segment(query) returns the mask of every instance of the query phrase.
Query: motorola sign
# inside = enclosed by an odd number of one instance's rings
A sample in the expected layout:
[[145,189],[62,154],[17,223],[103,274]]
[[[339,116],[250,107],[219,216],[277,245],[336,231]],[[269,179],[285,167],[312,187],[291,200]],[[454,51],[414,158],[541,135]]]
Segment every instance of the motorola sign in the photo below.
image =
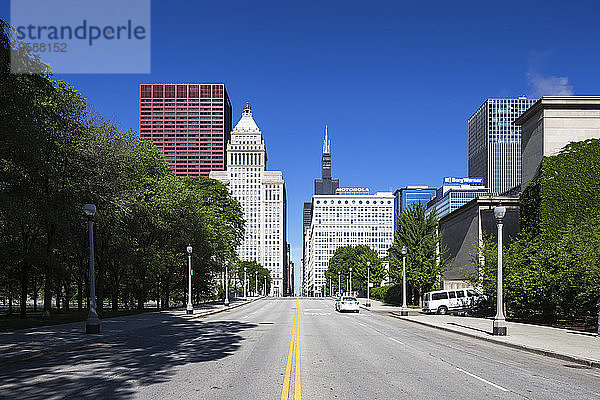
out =
[[369,194],[370,192],[369,188],[362,188],[358,187],[354,188],[353,187],[349,187],[345,188],[343,187],[341,188],[337,188],[336,190],[336,194]]

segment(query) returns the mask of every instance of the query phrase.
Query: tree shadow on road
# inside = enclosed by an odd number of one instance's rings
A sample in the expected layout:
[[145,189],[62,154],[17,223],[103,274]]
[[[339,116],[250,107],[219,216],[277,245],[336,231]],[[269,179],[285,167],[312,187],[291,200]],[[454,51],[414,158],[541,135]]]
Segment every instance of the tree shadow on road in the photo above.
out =
[[68,398],[81,399],[94,398],[127,399],[132,397],[137,388],[168,381],[173,375],[177,367],[192,363],[201,363],[223,359],[236,351],[243,340],[242,332],[256,327],[259,325],[234,321],[216,321],[207,323],[196,321],[181,321],[132,331],[110,336],[99,336],[97,342],[82,344],[77,348],[13,365],[0,370],[0,398],[22,399],[37,398]]

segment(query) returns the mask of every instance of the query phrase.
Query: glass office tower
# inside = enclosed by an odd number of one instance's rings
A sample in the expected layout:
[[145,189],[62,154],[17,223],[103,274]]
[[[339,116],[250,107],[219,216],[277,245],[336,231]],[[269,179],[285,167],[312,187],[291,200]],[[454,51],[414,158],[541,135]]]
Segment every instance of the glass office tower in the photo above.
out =
[[521,128],[512,123],[537,100],[524,97],[513,99],[487,99],[483,104],[468,120],[468,177],[484,177],[484,186],[494,193],[501,194],[521,184]]

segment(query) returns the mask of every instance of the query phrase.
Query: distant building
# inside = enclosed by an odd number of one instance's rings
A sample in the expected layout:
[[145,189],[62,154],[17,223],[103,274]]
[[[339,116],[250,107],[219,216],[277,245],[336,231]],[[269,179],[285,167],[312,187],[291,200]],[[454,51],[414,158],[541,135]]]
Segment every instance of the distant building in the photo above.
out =
[[523,162],[522,175],[522,187],[524,188],[539,176],[541,163],[544,156],[556,155],[562,148],[570,142],[581,141],[592,138],[600,138],[600,96],[545,96],[540,99],[515,121],[515,124],[522,127],[522,158]]
[[[314,195],[334,195],[339,187],[339,179],[332,179],[332,165],[331,142],[328,135],[327,125],[325,125],[325,130],[322,151],[322,178],[314,180]],[[304,261],[306,244],[305,242],[306,232],[310,227],[312,219],[312,202],[304,202],[303,207],[303,259]],[[303,260],[302,265],[302,269],[303,295],[305,292],[304,286],[305,280],[305,265]]]
[[483,185],[493,193],[500,194],[509,190],[521,183],[521,128],[513,122],[537,100],[524,97],[513,99],[487,99],[475,113],[468,119],[468,177],[484,177]]
[[256,261],[269,270],[272,278],[271,296],[282,296],[289,292],[287,276],[288,272],[288,252],[286,238],[286,188],[281,171],[266,171],[267,156],[266,149],[262,134],[253,118],[250,104],[246,103],[240,120],[231,133],[231,138],[227,146],[227,169],[223,171],[212,171],[209,177],[227,184],[231,193],[241,204],[246,222],[245,236],[242,244],[237,250],[238,257],[244,261]]
[[510,244],[519,232],[519,199],[514,197],[481,197],[474,199],[463,205],[451,213],[444,215],[439,221],[439,230],[441,238],[441,247],[447,249],[445,256],[450,259],[449,267],[442,276],[442,288],[447,289],[463,288],[470,285],[464,280],[467,275],[477,272],[479,256],[477,250],[478,245],[483,244],[483,240],[487,237],[493,241],[497,241],[497,228],[493,209],[501,203],[507,210],[504,220],[503,239],[504,245]]
[[140,84],[139,132],[141,140],[151,140],[172,167],[175,174],[182,176],[209,176],[210,171],[218,171],[226,169],[226,146],[229,139],[232,126],[232,107],[225,86],[221,84]]
[[387,251],[393,243],[394,197],[391,192],[379,192],[374,194],[342,195],[314,195],[312,201],[312,219],[310,227],[305,234],[305,246],[303,262],[306,276],[305,294],[309,296],[323,296],[322,288],[326,283],[324,274],[329,265],[329,261],[339,247],[363,244],[372,248],[382,258],[387,256]]
[[396,231],[398,219],[403,213],[407,209],[413,204],[419,203],[425,206],[436,194],[437,189],[426,186],[409,186],[399,189],[394,192],[394,207],[395,211],[394,228]]
[[450,185],[444,185],[436,190],[436,196],[426,204],[426,213],[427,215],[432,212],[434,208],[436,209],[437,217],[441,218],[451,213],[472,200],[478,197],[485,196],[490,196],[494,194],[483,186],[478,185],[460,184],[454,184]]

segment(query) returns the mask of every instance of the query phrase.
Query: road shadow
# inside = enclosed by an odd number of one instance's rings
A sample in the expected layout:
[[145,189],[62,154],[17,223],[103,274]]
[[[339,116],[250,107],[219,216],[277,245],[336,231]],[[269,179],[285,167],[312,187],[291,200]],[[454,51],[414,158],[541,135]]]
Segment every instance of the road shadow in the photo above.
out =
[[476,328],[466,325],[456,323],[452,322],[449,322],[448,325],[452,325],[467,329],[476,331],[484,333],[489,335],[493,335],[493,333],[483,329]]
[[38,358],[4,367],[0,371],[0,399],[38,399],[61,398],[86,399],[128,399],[134,396],[136,388],[168,381],[173,375],[177,367],[192,363],[203,363],[222,359],[234,353],[239,347],[243,339],[242,332],[257,327],[259,325],[234,321],[223,321],[207,322],[183,321],[143,328],[108,336],[98,336],[98,342],[84,343],[67,351],[57,352]]

